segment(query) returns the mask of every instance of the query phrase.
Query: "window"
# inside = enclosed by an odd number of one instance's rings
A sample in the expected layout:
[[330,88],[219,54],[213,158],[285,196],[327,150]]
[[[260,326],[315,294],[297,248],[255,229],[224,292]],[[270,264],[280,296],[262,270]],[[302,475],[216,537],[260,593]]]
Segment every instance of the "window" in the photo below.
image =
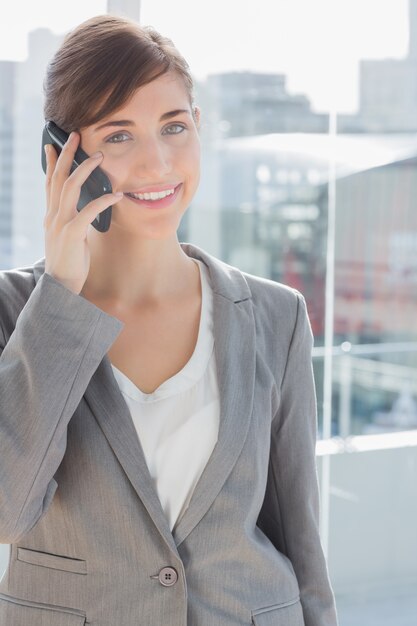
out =
[[[319,408],[319,438],[317,449],[322,501],[321,531],[342,624],[365,624],[365,616],[379,624],[394,624],[388,614],[398,605],[403,623],[411,626],[416,612],[417,568],[415,473],[417,458],[417,214],[414,201],[417,178],[417,1],[393,0],[377,4],[369,0],[266,2],[212,2],[203,12],[200,5],[182,0],[168,7],[165,2],[142,1],[142,23],[151,24],[172,38],[189,62],[197,82],[197,99],[203,111],[204,168],[199,191],[183,225],[180,240],[191,241],[246,271],[289,284],[305,294],[315,337],[313,360]],[[187,15],[187,24],[177,17]]]
[[[179,228],[179,241],[190,241],[243,270],[294,286],[305,295],[315,338],[313,361],[319,410],[317,451],[322,503],[321,533],[342,625],[399,625],[412,626],[417,610],[417,508],[415,494],[415,471],[417,456],[417,192],[417,0],[330,0],[237,1],[202,3],[187,1],[144,0],[125,5],[125,10],[141,10],[141,19],[172,39],[189,63],[196,82],[196,101],[202,109],[202,174],[199,189]],[[44,255],[43,240],[44,189],[40,161],[40,141],[42,126],[42,80],[46,64],[65,32],[87,17],[107,11],[105,3],[97,0],[85,9],[80,2],[62,12],[58,5],[48,10],[38,3],[31,10],[27,57],[25,52],[26,33],[11,12],[22,8],[9,2],[10,19],[0,25],[0,241],[0,258],[3,269],[30,263]],[[12,22],[20,27],[5,44]]]

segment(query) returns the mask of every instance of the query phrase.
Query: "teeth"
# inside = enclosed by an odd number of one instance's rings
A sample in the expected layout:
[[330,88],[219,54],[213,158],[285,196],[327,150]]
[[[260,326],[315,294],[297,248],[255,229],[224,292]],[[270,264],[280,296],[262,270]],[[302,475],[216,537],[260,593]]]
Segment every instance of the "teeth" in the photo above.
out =
[[144,200],[155,200],[164,198],[169,195],[172,195],[175,191],[175,189],[169,189],[171,190],[167,190],[159,192],[153,192],[141,194],[139,193],[130,193],[131,196],[137,199]]

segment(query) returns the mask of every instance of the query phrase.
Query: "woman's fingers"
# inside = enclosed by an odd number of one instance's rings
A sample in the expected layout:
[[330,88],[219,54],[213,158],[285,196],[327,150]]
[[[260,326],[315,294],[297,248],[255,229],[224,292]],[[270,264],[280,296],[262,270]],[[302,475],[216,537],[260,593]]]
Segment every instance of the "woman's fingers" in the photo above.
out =
[[[84,161],[70,174],[74,156],[79,144],[79,137],[78,133],[72,133],[58,157],[55,150],[52,145],[48,150],[47,157],[47,173],[46,177],[47,203],[47,220],[57,217],[62,222],[66,224],[77,216],[77,211],[76,206],[78,202],[82,185],[94,170],[102,162],[103,154],[99,151]],[[112,202],[115,199],[111,197]]]
[[88,177],[101,162],[104,155],[100,153],[95,157],[90,157],[84,161],[70,174],[75,152],[79,144],[80,138],[75,132],[66,143],[58,157],[52,146],[48,149],[46,189],[47,193],[47,212],[44,220],[45,240],[45,271],[58,280],[76,294],[80,293],[88,275],[90,264],[90,252],[87,236],[89,226],[102,211],[119,201],[123,194],[106,194],[90,202],[78,213],[77,207],[82,185]]
[[45,217],[46,219],[51,208],[51,193],[52,175],[55,168],[58,157],[57,153],[55,149],[52,144],[45,144],[46,166],[46,176],[45,181],[46,201],[47,209]]
[[59,208],[57,214],[57,218],[65,223],[71,221],[77,214],[76,206],[78,202],[82,185],[90,175],[100,164],[103,158],[103,154],[99,152],[90,157],[78,166],[75,170],[64,182],[61,189],[61,196]]
[[54,164],[54,168],[51,174],[50,195],[50,210],[54,216],[58,214],[63,185],[69,176],[75,153],[78,147],[80,137],[78,133],[72,132],[64,145],[59,155]]
[[105,209],[119,201],[124,194],[120,192],[115,192],[113,193],[105,194],[87,204],[77,215],[73,220],[67,223],[67,229],[79,236],[86,236],[86,234],[88,227],[99,214]]

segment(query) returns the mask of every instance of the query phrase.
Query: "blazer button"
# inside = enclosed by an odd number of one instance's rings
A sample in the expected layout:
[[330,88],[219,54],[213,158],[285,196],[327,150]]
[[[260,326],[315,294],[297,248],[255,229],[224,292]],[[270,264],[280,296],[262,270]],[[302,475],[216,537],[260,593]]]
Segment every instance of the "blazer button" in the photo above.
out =
[[160,570],[158,576],[159,582],[164,586],[168,587],[173,585],[177,582],[178,578],[177,571],[172,567],[165,567]]

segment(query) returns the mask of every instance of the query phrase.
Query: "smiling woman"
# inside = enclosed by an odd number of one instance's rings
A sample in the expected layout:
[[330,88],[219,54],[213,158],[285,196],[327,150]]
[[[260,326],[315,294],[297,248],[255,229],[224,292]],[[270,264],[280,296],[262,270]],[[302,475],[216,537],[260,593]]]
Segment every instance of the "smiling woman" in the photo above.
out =
[[[199,180],[200,144],[196,123],[199,119],[199,110],[194,106],[194,115],[187,101],[189,97],[182,80],[172,69],[132,92],[129,100],[98,125],[93,124],[79,130],[82,147],[88,155],[99,151],[104,155],[100,165],[111,181],[113,190],[123,192],[124,198],[113,206],[112,227],[106,238],[112,242],[112,249],[128,248],[120,240],[127,231],[154,240],[175,235],[182,217],[195,194]],[[107,293],[118,294],[123,285],[116,276],[113,285],[108,275],[99,280],[100,267],[104,269],[102,263],[90,275],[84,286],[83,295],[95,291],[93,281],[107,284]],[[132,273],[127,270],[122,273],[120,265],[117,273],[125,276],[129,301],[140,296],[132,285]],[[97,248],[104,245],[104,239],[92,231],[89,235],[91,246]],[[132,212],[132,204],[143,210]],[[117,267],[118,260],[114,259],[113,267]],[[109,253],[107,240],[105,254]],[[135,282],[139,286],[141,281]]]
[[[82,626],[183,625],[202,626],[337,626],[336,610],[318,530],[319,502],[315,460],[316,424],[315,391],[311,365],[312,333],[303,296],[294,289],[239,270],[192,244],[178,242],[177,229],[198,187],[200,172],[199,108],[195,104],[188,66],[171,41],[154,30],[121,18],[100,15],[84,23],[68,35],[48,67],[45,83],[45,118],[70,135],[58,151],[49,145],[46,172],[45,256],[32,266],[0,272],[0,542],[12,544],[9,568],[0,583],[0,626]],[[82,187],[99,165],[109,179],[113,191],[95,198],[77,210]],[[111,227],[103,232],[92,226],[94,219],[112,204]],[[73,162],[81,145],[87,158]]]

